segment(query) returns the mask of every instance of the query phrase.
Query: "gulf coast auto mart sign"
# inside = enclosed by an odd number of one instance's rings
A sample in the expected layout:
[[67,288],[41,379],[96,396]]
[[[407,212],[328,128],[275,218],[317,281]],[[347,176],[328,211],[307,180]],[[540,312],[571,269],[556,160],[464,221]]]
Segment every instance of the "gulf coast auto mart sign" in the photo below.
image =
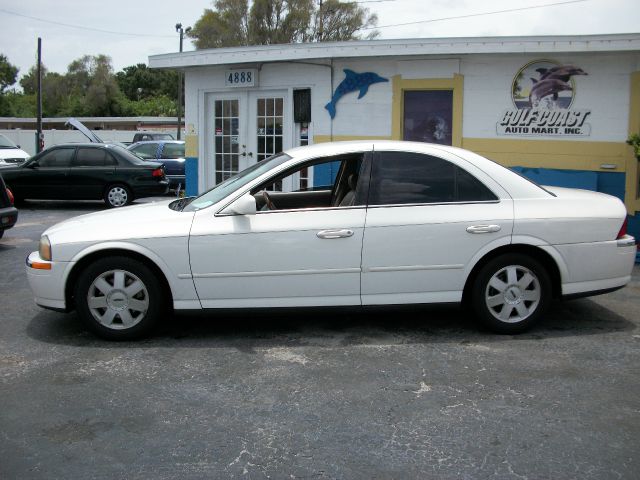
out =
[[591,126],[587,122],[592,110],[582,109],[571,109],[576,90],[576,77],[588,74],[577,66],[546,60],[537,60],[526,65],[519,70],[512,83],[511,96],[515,108],[505,111],[496,126],[497,135],[532,136],[590,136]]

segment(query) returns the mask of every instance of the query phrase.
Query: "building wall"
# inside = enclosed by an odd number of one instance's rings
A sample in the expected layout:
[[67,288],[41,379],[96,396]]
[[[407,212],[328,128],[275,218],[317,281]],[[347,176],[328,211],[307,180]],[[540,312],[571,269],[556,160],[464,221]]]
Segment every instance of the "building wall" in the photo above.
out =
[[[631,214],[640,209],[637,190],[638,163],[625,141],[639,119],[640,110],[630,102],[633,95],[639,96],[640,80],[637,73],[640,69],[640,53],[517,54],[471,55],[428,58],[407,57],[376,59],[323,60],[323,66],[285,63],[263,64],[260,68],[257,90],[286,89],[291,97],[293,88],[312,88],[312,129],[314,142],[366,138],[401,138],[402,89],[432,85],[455,89],[454,96],[460,100],[459,120],[454,122],[454,144],[473,150],[510,167],[517,167],[533,176],[533,168],[550,183],[562,183],[574,172],[591,172],[596,175],[583,175],[584,181],[577,186],[603,189],[624,199]],[[587,109],[591,111],[587,121],[591,126],[591,135],[579,137],[500,136],[495,129],[505,110],[512,109],[511,88],[514,77],[520,68],[530,61],[548,59],[582,68],[589,75],[574,77],[576,87],[572,109]],[[187,154],[191,159],[191,170],[201,172],[196,188],[201,191],[211,186],[211,182],[202,178],[204,136],[211,134],[203,126],[207,116],[204,98],[213,92],[242,91],[224,87],[224,67],[200,67],[186,70],[186,93]],[[333,122],[324,107],[330,101],[332,94],[345,77],[343,71],[346,67],[359,73],[370,71],[388,79],[386,83],[372,84],[364,98],[358,99],[357,92],[345,95],[337,104],[337,113]],[[330,62],[333,66],[333,80],[331,76]]]

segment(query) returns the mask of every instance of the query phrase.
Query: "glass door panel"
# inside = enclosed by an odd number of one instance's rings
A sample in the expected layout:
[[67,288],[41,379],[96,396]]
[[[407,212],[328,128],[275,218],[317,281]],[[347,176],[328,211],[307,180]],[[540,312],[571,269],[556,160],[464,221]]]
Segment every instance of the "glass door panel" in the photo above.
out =
[[239,171],[240,165],[240,104],[239,99],[216,99],[214,102],[214,122],[215,126],[214,133],[214,152],[216,177],[214,182],[217,184],[227,179]]

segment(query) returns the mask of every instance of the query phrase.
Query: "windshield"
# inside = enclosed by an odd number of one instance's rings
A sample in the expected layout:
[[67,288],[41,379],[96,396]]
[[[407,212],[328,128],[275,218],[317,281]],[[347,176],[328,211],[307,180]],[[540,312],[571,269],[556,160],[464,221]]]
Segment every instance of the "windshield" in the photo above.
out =
[[210,206],[218,202],[233,192],[241,188],[271,169],[291,159],[292,158],[282,152],[253,165],[222,182],[200,196],[193,199],[189,204],[184,207],[184,211],[196,211]]
[[18,148],[12,141],[3,135],[0,135],[0,148]]

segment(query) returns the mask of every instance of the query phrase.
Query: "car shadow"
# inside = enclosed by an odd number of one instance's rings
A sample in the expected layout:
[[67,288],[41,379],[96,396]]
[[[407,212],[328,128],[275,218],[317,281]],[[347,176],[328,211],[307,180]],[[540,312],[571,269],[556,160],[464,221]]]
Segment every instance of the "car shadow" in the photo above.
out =
[[498,335],[479,329],[469,314],[457,306],[420,306],[366,310],[335,309],[283,311],[266,310],[225,312],[221,314],[212,311],[168,316],[152,337],[134,342],[109,342],[101,340],[85,330],[74,313],[65,314],[43,311],[36,315],[27,326],[27,335],[36,340],[53,344],[83,347],[118,348],[181,347],[235,348],[247,352],[262,348],[309,346],[320,347],[347,347],[353,345],[393,345],[423,343],[455,343],[542,340],[563,337],[575,337],[633,330],[637,326],[627,319],[591,300],[581,299],[568,302],[556,302],[542,321],[530,331],[519,335]]

